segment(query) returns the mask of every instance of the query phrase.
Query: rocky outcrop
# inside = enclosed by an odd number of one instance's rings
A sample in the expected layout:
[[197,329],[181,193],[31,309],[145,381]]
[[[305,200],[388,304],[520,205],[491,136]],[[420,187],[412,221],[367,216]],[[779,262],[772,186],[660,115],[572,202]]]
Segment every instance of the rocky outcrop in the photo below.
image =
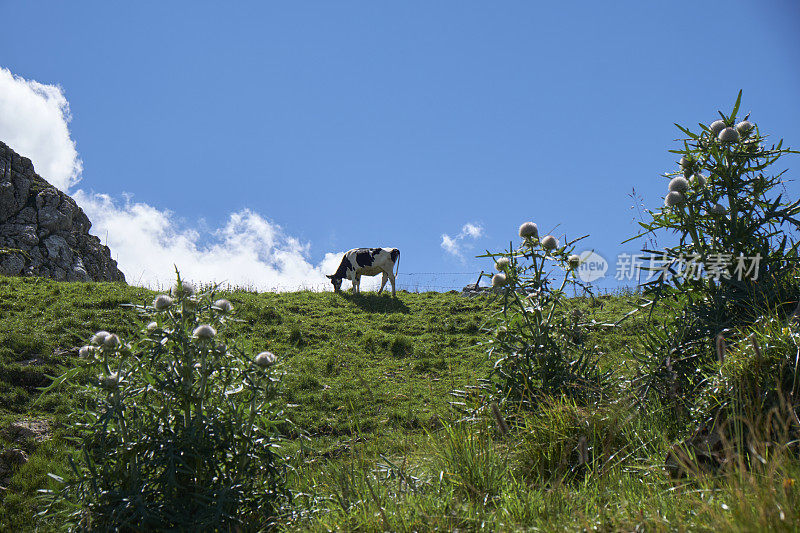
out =
[[40,276],[62,281],[125,281],[124,275],[110,255],[110,250],[96,237],[88,234],[91,223],[82,210],[71,198],[50,184],[36,173],[30,160],[17,154],[6,145],[0,141],[0,273],[5,275]]
[[487,294],[491,291],[493,287],[481,286],[477,283],[465,285],[462,290],[461,295],[467,297],[472,297]]

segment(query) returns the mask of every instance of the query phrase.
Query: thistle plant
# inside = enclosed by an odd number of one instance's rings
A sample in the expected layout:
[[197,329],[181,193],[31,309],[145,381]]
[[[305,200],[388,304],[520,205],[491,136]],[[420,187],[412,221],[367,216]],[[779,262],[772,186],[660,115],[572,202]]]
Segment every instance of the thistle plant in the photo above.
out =
[[171,295],[158,295],[151,305],[140,309],[146,324],[132,340],[100,330],[80,352],[79,364],[54,381],[51,387],[69,386],[73,394],[83,399],[85,408],[73,414],[69,427],[79,451],[70,458],[71,476],[64,480],[63,489],[50,495],[61,504],[52,508],[61,510],[53,519],[83,530],[248,530],[270,524],[287,492],[284,487],[284,463],[276,452],[283,409],[279,393],[280,375],[275,354],[264,352],[253,358],[224,338],[225,328],[235,310],[230,302],[182,283],[179,276]]
[[750,323],[766,310],[782,306],[796,298],[798,249],[796,232],[800,224],[800,201],[787,201],[782,192],[784,171],[769,175],[769,169],[784,155],[797,152],[784,148],[782,142],[768,145],[757,124],[738,118],[741,91],[730,114],[720,113],[721,118],[695,132],[675,124],[686,135],[680,149],[670,151],[680,157],[678,170],[664,174],[669,181],[663,208],[649,211],[650,221],[639,222],[644,231],[630,240],[657,233],[671,234],[674,245],[661,250],[648,250],[653,279],[645,284],[652,303],[667,302],[672,308],[673,321],[650,330],[648,353],[643,355],[643,382],[645,389],[657,391],[673,400],[685,400],[703,379],[703,369],[715,359],[710,340],[719,334]]
[[598,369],[597,358],[598,354],[594,347],[586,346],[576,340],[574,316],[568,307],[567,290],[574,287],[587,290],[576,274],[581,258],[572,252],[578,239],[560,245],[554,236],[548,235],[539,240],[537,226],[530,221],[520,225],[519,233],[522,239],[516,247],[511,243],[507,252],[499,253],[488,252],[483,257],[491,257],[501,272],[492,276],[492,284],[502,297],[502,308],[494,318],[491,329],[494,334],[489,343],[489,356],[495,360],[492,378],[496,399],[526,409],[533,409],[546,398],[566,396],[581,402],[590,402],[601,393],[608,377]]

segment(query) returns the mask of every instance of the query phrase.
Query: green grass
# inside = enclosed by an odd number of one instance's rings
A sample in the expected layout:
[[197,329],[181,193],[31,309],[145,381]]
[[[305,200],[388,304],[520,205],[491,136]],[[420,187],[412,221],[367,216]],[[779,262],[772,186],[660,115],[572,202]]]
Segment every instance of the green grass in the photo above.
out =
[[[220,293],[235,305],[237,320],[226,329],[227,341],[254,353],[268,349],[279,356],[292,425],[283,452],[292,466],[288,481],[294,496],[280,524],[284,530],[449,530],[453,529],[632,530],[792,529],[800,525],[798,491],[790,481],[800,476],[797,462],[783,457],[749,473],[674,483],[663,469],[664,456],[678,433],[669,410],[633,411],[622,392],[590,411],[559,401],[536,414],[505,413],[517,425],[508,436],[500,435],[490,414],[482,414],[470,423],[456,423],[459,414],[451,408],[452,390],[467,390],[493,368],[483,345],[497,305],[489,298],[465,298],[455,293],[398,293],[398,297],[304,292],[276,294],[240,290]],[[54,435],[43,444],[22,443],[32,458],[0,493],[0,530],[33,530],[42,504],[36,490],[55,486],[47,473],[64,474],[68,448],[66,414],[81,406],[63,391],[40,396],[38,389],[73,363],[79,347],[97,330],[106,329],[126,337],[142,326],[134,305],[150,304],[154,291],[112,283],[59,283],[37,278],[0,278],[0,429],[21,418],[51,420]],[[634,374],[630,350],[639,346],[645,315],[636,315],[610,328],[636,306],[636,295],[572,298],[568,304],[581,310],[581,322],[597,322],[584,341],[598,346],[602,365],[624,379]],[[0,433],[0,449],[13,445]]]

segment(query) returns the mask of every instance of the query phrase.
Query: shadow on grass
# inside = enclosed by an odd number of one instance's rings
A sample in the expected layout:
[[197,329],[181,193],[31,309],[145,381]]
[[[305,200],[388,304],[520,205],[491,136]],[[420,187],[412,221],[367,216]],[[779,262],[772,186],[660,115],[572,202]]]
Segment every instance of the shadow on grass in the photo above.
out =
[[392,297],[388,292],[380,295],[376,293],[360,293],[356,294],[348,293],[340,293],[341,297],[352,303],[367,312],[400,313],[406,314],[410,312],[410,308],[404,303],[400,299]]

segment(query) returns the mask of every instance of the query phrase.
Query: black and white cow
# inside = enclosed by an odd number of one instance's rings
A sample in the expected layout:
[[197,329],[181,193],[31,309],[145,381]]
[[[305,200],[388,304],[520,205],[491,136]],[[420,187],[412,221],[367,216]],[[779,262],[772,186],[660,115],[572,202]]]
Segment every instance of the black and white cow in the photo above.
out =
[[333,285],[335,292],[339,292],[344,278],[352,281],[354,294],[360,292],[360,279],[361,275],[372,276],[383,273],[381,285],[378,295],[382,292],[387,280],[391,280],[392,290],[392,295],[395,296],[395,281],[396,275],[395,266],[399,267],[399,250],[395,248],[359,248],[346,251],[336,272],[327,276]]

